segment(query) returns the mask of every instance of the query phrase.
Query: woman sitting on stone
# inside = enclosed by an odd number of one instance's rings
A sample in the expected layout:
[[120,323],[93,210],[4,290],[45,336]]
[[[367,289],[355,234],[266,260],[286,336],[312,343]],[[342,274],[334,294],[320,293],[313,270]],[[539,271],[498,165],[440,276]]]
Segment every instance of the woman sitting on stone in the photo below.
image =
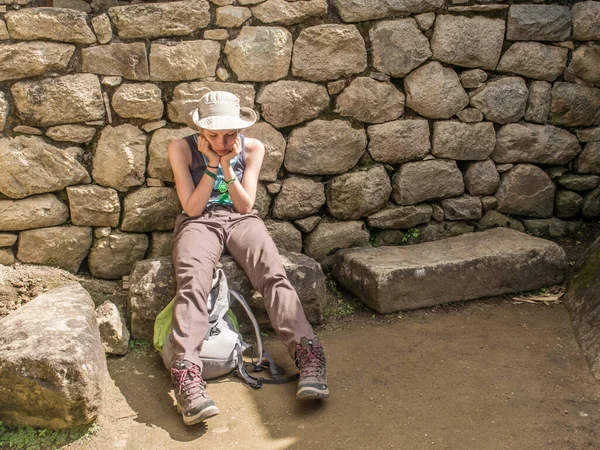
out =
[[167,340],[163,354],[170,360],[164,362],[170,367],[176,397],[185,424],[190,425],[218,414],[218,409],[207,395],[199,352],[209,328],[207,300],[211,287],[214,270],[225,247],[243,269],[254,287],[262,294],[273,327],[299,368],[300,378],[297,393],[299,399],[327,398],[328,394],[324,352],[307,320],[298,296],[287,277],[277,249],[263,222],[253,209],[260,171],[265,151],[262,142],[238,134],[238,130],[251,126],[256,122],[256,114],[251,108],[240,108],[238,97],[231,93],[216,91],[208,93],[201,98],[198,107],[188,115],[188,125],[197,130],[197,134],[171,142],[168,149],[169,160],[173,171],[177,193],[184,211],[177,219],[174,230],[173,259],[177,282],[177,291],[174,306],[171,338]]

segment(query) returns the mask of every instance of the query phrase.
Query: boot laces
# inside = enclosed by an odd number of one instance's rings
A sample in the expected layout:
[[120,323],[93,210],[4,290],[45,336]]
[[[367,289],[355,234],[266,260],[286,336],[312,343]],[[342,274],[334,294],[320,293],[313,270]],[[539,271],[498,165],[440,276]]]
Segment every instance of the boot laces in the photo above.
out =
[[319,343],[317,346],[308,345],[304,347],[299,346],[297,353],[296,361],[301,370],[302,377],[314,377],[319,378],[323,374],[325,366],[325,361],[322,347]]
[[182,369],[172,368],[179,394],[183,393],[191,400],[205,395],[207,385],[202,378],[200,372],[199,367],[195,365]]

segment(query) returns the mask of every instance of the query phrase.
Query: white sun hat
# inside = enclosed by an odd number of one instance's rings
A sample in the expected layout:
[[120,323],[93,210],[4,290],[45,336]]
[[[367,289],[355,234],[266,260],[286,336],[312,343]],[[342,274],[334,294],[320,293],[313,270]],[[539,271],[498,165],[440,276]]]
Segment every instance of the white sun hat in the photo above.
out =
[[189,127],[197,130],[201,129],[214,130],[233,130],[246,128],[252,126],[257,120],[257,115],[253,109],[245,107],[240,107],[240,102],[238,97],[231,93],[223,91],[211,91],[201,97],[197,107],[191,110],[186,117],[186,122]]

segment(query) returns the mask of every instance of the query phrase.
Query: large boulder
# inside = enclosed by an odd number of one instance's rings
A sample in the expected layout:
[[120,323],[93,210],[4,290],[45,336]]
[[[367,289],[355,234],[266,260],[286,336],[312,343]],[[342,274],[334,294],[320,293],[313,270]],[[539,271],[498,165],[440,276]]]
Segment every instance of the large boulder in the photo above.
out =
[[116,227],[119,222],[121,207],[118,195],[116,190],[95,185],[88,185],[84,186],[74,186],[66,188],[69,201],[71,220],[74,225],[81,226],[108,227]]
[[12,44],[4,44],[0,45],[0,81],[24,78],[35,76],[42,75],[51,70],[65,70],[75,50],[75,46],[57,43],[39,42],[21,42]]
[[420,205],[400,206],[396,206],[392,205],[369,216],[368,219],[368,224],[370,227],[384,229],[408,229],[420,224],[429,222],[432,216],[432,206],[428,204],[418,204]]
[[392,164],[397,164],[415,160],[421,160],[428,154],[431,147],[429,124],[427,120],[421,119],[408,119],[404,120],[398,120],[376,125],[368,126],[367,131],[369,139],[368,152],[375,161]]
[[333,4],[344,22],[357,22],[385,18],[400,15],[418,14],[441,9],[444,5],[444,0],[422,0],[418,1],[410,0],[390,0],[383,2],[373,2],[369,0],[334,0]]
[[414,245],[342,250],[336,255],[333,273],[336,280],[345,288],[357,296],[369,307],[380,313],[389,313],[407,309],[413,309],[451,302],[537,289],[561,282],[565,274],[566,264],[565,252],[556,244],[508,228],[496,228],[485,232],[471,233],[448,239]]
[[450,64],[465,67],[494,70],[499,60],[505,33],[505,21],[501,19],[491,19],[480,16],[468,17],[457,15],[441,14],[436,17],[433,36],[431,42],[431,47],[433,54],[432,58]]
[[65,223],[69,216],[69,208],[51,193],[29,196],[21,200],[4,200],[0,199],[0,231],[25,230],[35,228],[49,227],[59,225]]
[[579,2],[573,5],[572,9],[573,21],[573,38],[576,40],[581,40],[585,41],[590,40],[600,40],[600,1],[587,1],[585,2]]
[[14,138],[0,139],[0,161],[2,161],[2,171],[0,171],[0,193],[13,198],[23,198],[30,195],[56,191],[60,190],[70,185],[90,183],[91,179],[86,169],[74,158],[68,153],[52,145],[45,143],[41,138],[34,136],[18,136]]
[[119,279],[129,274],[134,264],[138,261],[144,259],[148,246],[148,238],[145,234],[139,233],[132,233],[114,232],[107,236],[95,239],[88,257],[88,263],[91,274],[95,277],[106,279]]
[[498,199],[498,211],[508,214],[513,214],[539,218],[547,218],[551,217],[553,212],[556,187],[548,175],[539,167],[529,164],[518,164],[502,175],[500,184],[496,196]]
[[118,34],[121,39],[155,38],[167,36],[183,36],[191,34],[199,29],[207,26],[210,22],[209,3],[204,0],[190,0],[145,4],[138,4],[112,7],[108,9],[108,14],[117,29]]
[[463,177],[455,160],[438,159],[434,160],[410,162],[402,165],[399,171],[392,178],[392,200],[399,205],[412,205],[431,200],[436,200],[458,196],[464,192],[464,184]]
[[508,12],[507,29],[507,40],[514,40],[560,41],[567,40],[570,36],[571,30],[572,16],[570,8],[566,6],[554,5],[511,5]]
[[156,85],[149,83],[140,83],[138,84],[124,84],[118,87],[112,97],[112,107],[119,116],[123,118],[138,118],[150,120],[162,118],[164,107],[161,97],[161,89]]
[[507,123],[519,121],[525,113],[528,96],[528,90],[524,80],[519,77],[505,77],[489,83],[477,93],[471,97],[470,102],[472,106],[480,110],[487,120],[498,123]]
[[97,417],[101,404],[101,390],[107,374],[106,362],[94,311],[94,304],[88,292],[78,284],[73,284],[42,295],[0,320],[0,377],[4,388],[0,390],[0,419],[7,425],[41,427],[54,429],[69,428],[90,423]]
[[549,82],[543,81],[534,81],[529,86],[529,95],[527,104],[527,108],[525,112],[524,119],[527,121],[542,124],[546,124],[551,104],[551,92],[552,86]]
[[292,75],[312,81],[327,81],[359,73],[367,68],[367,53],[364,41],[355,25],[323,24],[303,29],[294,43],[292,62]]
[[326,197],[323,184],[306,177],[292,176],[284,180],[281,190],[274,201],[273,210],[273,217],[292,220],[307,217],[318,212],[321,207],[326,201]]
[[106,45],[88,47],[81,50],[82,64],[82,71],[87,72],[104,75],[121,76],[127,79],[136,80],[148,80],[149,76],[149,72],[148,59],[146,47],[143,42],[136,42],[132,43],[117,43]]
[[317,119],[294,129],[290,134],[284,160],[284,166],[290,172],[308,175],[342,174],[354,167],[365,151],[367,144],[367,137],[363,128],[354,128],[350,122],[336,119],[332,121]]
[[496,142],[496,134],[492,122],[484,122],[469,124],[456,121],[435,121],[433,127],[433,145],[431,153],[438,158],[443,158],[459,160],[484,160],[488,158],[494,149]]
[[268,24],[275,23],[285,25],[293,25],[304,21],[310,18],[324,16],[328,10],[328,4],[327,0],[311,0],[295,1],[291,2],[286,0],[266,0],[251,8],[251,14],[263,23]]
[[436,60],[425,64],[414,70],[404,78],[404,88],[406,96],[406,106],[412,109],[419,114],[428,118],[449,118],[469,104],[469,97],[463,88],[457,74],[452,68],[444,67]]
[[555,81],[562,73],[566,66],[569,50],[561,47],[546,45],[536,42],[517,42],[512,45],[503,55],[496,69],[499,72],[507,72],[538,80]]
[[304,250],[306,254],[320,262],[324,262],[337,251],[344,248],[369,245],[369,240],[370,236],[363,221],[327,222],[322,221],[317,226],[308,236],[305,240],[305,246]]
[[549,118],[549,122],[556,125],[569,127],[574,126],[587,126],[600,124],[600,89],[573,83],[561,82],[555,82],[552,88],[551,95],[551,105]]
[[387,122],[397,119],[404,111],[404,105],[405,99],[404,94],[397,90],[391,82],[383,82],[377,81],[369,77],[358,77],[346,88],[341,92],[337,98],[335,111],[341,115],[346,117],[350,117],[356,120],[368,123],[378,123]]
[[220,43],[208,40],[193,40],[167,44],[153,43],[150,48],[149,60],[150,68],[150,79],[156,81],[169,81],[192,80],[200,78],[215,77],[218,62],[220,55]]
[[173,229],[176,217],[181,213],[182,209],[175,189],[170,187],[153,187],[151,188],[141,188],[125,197],[123,209],[123,217],[121,225],[121,230],[131,232],[168,231]]
[[578,340],[589,363],[593,375],[600,381],[600,236],[586,252],[581,259],[575,272],[568,282],[565,294],[562,299],[568,312],[575,329]]

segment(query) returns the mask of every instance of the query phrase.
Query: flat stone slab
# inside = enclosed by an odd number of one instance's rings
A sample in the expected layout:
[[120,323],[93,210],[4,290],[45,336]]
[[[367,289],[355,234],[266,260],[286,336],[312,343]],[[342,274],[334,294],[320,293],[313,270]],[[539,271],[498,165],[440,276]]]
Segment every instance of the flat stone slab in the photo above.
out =
[[595,378],[600,381],[600,236],[586,252],[579,263],[577,269],[569,281],[563,301],[573,324],[579,342],[590,365],[591,371]]
[[566,258],[564,251],[555,243],[511,229],[496,228],[487,231],[467,234],[442,240],[407,246],[347,249],[337,252],[333,270],[334,277],[342,286],[360,298],[367,306],[380,313],[389,313],[407,309],[412,309],[515,292],[534,290],[561,282],[565,276]]

